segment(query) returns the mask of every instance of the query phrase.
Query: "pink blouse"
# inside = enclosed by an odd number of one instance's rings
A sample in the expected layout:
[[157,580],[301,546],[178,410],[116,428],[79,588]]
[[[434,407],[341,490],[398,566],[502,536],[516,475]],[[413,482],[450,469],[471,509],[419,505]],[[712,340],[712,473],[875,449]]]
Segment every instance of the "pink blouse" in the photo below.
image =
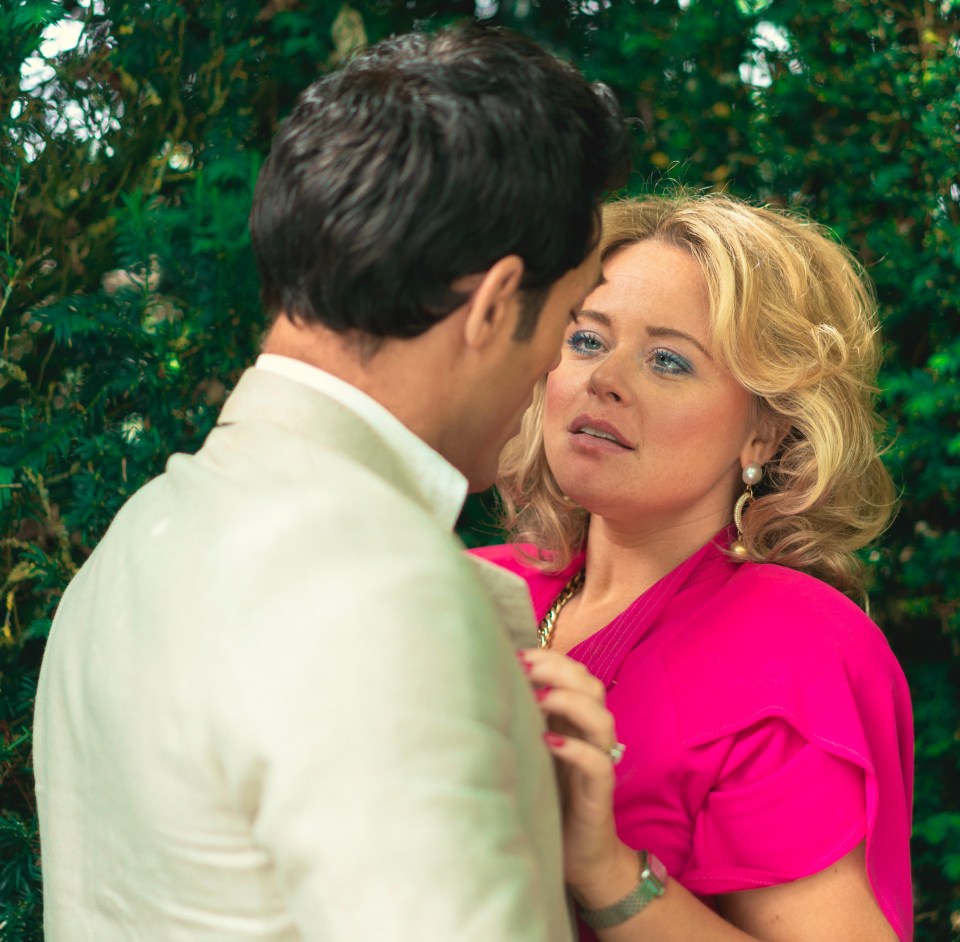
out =
[[[610,623],[569,652],[607,684],[607,702],[627,751],[617,770],[615,812],[619,835],[629,846],[651,850],[663,861],[672,877],[701,897],[782,883],[819,872],[866,840],[867,871],[877,902],[902,942],[912,939],[912,901],[909,855],[913,767],[912,713],[906,679],[880,630],[854,603],[818,579],[771,564],[735,563],[719,548],[720,535],[655,584]],[[473,551],[527,579],[538,620],[583,562],[582,556],[557,575],[534,569],[516,546],[496,546]],[[582,925],[581,940],[595,937]]]

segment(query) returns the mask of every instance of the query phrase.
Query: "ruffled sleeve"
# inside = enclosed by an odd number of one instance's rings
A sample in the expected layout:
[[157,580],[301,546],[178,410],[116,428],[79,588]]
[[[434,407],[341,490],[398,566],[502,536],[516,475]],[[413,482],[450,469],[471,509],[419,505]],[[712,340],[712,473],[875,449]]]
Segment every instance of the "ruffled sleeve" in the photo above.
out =
[[699,810],[694,833],[694,856],[683,882],[698,893],[710,894],[784,882],[820,871],[865,838],[867,871],[877,902],[902,941],[911,938],[912,914],[909,845],[912,792],[912,716],[905,678],[880,630],[856,605],[818,580],[781,567],[746,563],[663,647],[661,658],[671,687],[681,748],[696,751],[724,740],[734,743],[724,771]]
[[688,888],[704,897],[754,886],[767,886],[819,872],[846,854],[866,837],[865,783],[863,770],[856,764],[840,758],[805,740],[790,724],[774,716],[734,736],[721,778],[707,797],[694,823],[691,856],[682,881]]

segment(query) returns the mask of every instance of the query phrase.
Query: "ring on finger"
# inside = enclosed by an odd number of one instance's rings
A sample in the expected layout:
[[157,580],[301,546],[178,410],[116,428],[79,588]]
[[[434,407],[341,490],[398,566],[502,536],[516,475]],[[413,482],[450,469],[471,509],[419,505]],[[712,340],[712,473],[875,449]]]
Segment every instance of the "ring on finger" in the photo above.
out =
[[617,765],[622,759],[626,750],[626,745],[620,742],[616,742],[604,751],[613,765]]

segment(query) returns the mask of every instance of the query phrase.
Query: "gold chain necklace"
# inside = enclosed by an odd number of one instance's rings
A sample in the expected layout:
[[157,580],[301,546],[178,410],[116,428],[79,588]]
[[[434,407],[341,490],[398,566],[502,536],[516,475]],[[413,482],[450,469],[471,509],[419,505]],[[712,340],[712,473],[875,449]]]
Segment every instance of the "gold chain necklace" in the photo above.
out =
[[550,646],[557,618],[560,612],[570,599],[579,591],[583,584],[585,576],[585,569],[581,569],[573,575],[544,616],[539,625],[538,632],[538,642],[540,648],[545,648]]

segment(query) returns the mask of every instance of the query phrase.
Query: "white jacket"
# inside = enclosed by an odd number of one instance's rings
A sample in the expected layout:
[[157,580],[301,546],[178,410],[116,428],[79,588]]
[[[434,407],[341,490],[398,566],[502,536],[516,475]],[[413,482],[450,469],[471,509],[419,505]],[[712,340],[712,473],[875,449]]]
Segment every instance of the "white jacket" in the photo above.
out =
[[551,761],[539,737],[544,727],[513,650],[533,642],[533,621],[523,582],[466,554],[451,530],[465,492],[463,477],[386,413],[375,423],[315,387],[259,368],[245,373],[198,455],[172,457],[165,472],[128,501],[63,597],[45,654],[36,704],[35,763],[41,830],[46,942],[261,940],[327,942],[569,942],[570,931],[562,884],[559,816]]

